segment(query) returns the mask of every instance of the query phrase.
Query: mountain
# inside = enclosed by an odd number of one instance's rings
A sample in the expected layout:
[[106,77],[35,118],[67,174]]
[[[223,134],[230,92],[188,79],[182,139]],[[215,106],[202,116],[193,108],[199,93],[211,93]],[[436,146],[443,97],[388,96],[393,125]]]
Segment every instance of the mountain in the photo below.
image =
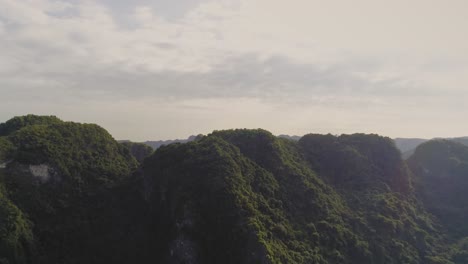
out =
[[[413,155],[417,147],[423,143],[429,141],[428,139],[412,138],[395,138],[394,141],[396,145],[397,148],[401,151],[403,159],[407,159],[412,155]],[[445,139],[461,143],[462,144],[468,146],[468,137],[456,137],[454,138],[445,138]]]
[[155,150],[164,145],[167,145],[175,143],[186,143],[194,140],[201,135],[196,136],[192,135],[186,139],[164,140],[154,141],[149,141],[141,142],[144,144],[151,147]]
[[394,141],[396,146],[400,151],[403,159],[408,159],[414,152],[416,148],[416,147],[425,142],[429,140],[426,139],[414,138],[395,138]]
[[416,147],[425,142],[429,140],[428,139],[414,138],[395,138],[394,141],[397,148],[403,153],[416,149]]
[[[138,248],[144,248],[144,238],[136,242],[131,238],[140,235],[139,226],[145,222],[138,218],[142,201],[138,201],[138,194],[134,189],[132,173],[137,170],[138,164],[128,149],[114,140],[108,132],[96,125],[64,122],[54,117],[43,117],[30,115],[12,119],[1,125],[0,149],[1,159],[8,164],[0,172],[0,263],[95,263],[112,262],[129,263],[126,253],[140,253]],[[116,254],[115,250],[124,250],[121,254]]]
[[293,135],[293,136],[282,134],[277,136],[280,138],[282,138],[289,139],[295,141],[297,141],[301,139],[301,136]]
[[421,199],[429,210],[437,216],[454,235],[459,235],[468,236],[468,227],[463,224],[465,217],[468,217],[468,211],[464,208],[468,208],[468,200],[464,199],[468,182],[468,147],[459,143],[447,140],[432,140],[419,146],[416,150],[414,155],[409,159],[408,163],[417,178],[418,188]]
[[450,140],[460,143],[466,146],[468,146],[468,137],[458,137],[456,138],[450,138]]
[[410,167],[414,173],[418,196],[429,212],[436,216],[449,234],[454,244],[452,252],[452,259],[459,263],[468,263],[468,227],[465,222],[468,216],[468,196],[466,191],[468,187],[468,147],[456,141],[439,139],[429,141],[419,146],[408,161]]
[[[394,141],[397,148],[401,151],[401,155],[405,160],[412,156],[413,155],[417,147],[423,143],[429,141],[429,139],[413,138],[395,138]],[[452,138],[434,138],[437,139],[444,139],[460,143],[466,146],[468,146],[468,137],[456,137]]]
[[161,148],[143,163],[143,172],[153,210],[158,213],[161,255],[168,263],[406,263],[436,263],[437,245],[442,241],[438,230],[431,218],[416,200],[411,186],[410,175],[391,140],[373,135],[332,136],[306,135],[298,142],[278,138],[263,130],[230,130],[215,132],[199,140],[185,144],[171,145]]
[[[186,139],[165,140],[151,141],[147,141],[140,143],[149,146],[155,150],[162,146],[171,144],[176,143],[185,143],[193,141],[200,137],[204,136],[200,134],[196,136],[194,135],[191,136]],[[282,134],[277,137],[298,141],[301,137],[302,136],[297,136],[295,135],[293,136]],[[131,141],[126,140],[122,140],[118,142],[125,143],[131,143]]]
[[128,141],[124,141],[122,142],[118,142],[120,143],[128,149],[128,150],[135,159],[140,163],[144,161],[144,159],[151,155],[154,151],[153,148],[147,145],[142,143],[137,143]]
[[458,264],[467,263],[468,245],[464,190],[467,186],[468,147],[454,141],[434,140],[421,144],[407,162],[403,160],[392,139],[372,134],[334,135],[308,134],[296,140],[274,136],[269,131],[241,129],[217,131],[205,136],[199,136],[186,143],[167,144],[154,151],[144,144],[115,141],[109,133],[97,125],[65,122],[55,117],[29,115],[14,118],[0,125],[0,263],[158,263],[167,264],[190,263],[350,263],[371,263]]

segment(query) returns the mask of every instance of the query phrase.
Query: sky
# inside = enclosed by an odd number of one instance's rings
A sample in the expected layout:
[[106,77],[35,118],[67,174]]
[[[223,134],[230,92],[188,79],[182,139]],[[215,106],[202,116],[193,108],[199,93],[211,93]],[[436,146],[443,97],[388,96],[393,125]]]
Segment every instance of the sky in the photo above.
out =
[[451,137],[468,136],[468,1],[464,0],[319,0],[154,0],[95,0],[0,0],[0,122],[25,114],[55,115],[64,120],[100,124],[117,139],[128,139],[136,141],[183,138],[196,134],[207,134],[214,130],[234,128],[264,128],[275,134],[302,135],[308,133],[375,133],[392,137]]

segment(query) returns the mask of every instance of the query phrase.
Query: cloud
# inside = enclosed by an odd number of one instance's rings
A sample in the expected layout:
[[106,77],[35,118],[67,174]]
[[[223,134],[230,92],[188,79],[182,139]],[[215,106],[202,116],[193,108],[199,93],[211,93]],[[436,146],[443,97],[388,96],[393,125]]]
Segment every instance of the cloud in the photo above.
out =
[[[367,116],[367,124],[359,123],[363,129],[378,121],[380,116],[410,116],[428,123],[426,116],[437,111],[457,116],[468,111],[460,98],[466,98],[468,81],[468,39],[463,27],[468,21],[466,2],[455,0],[448,3],[436,1],[393,1],[385,4],[367,0],[346,3],[334,0],[329,1],[229,0],[218,1],[184,0],[169,5],[166,1],[104,1],[0,0],[0,111],[4,119],[10,117],[12,108],[58,112],[67,105],[76,107],[67,113],[79,112],[80,104],[92,104],[96,112],[101,104],[104,111],[121,104],[140,114],[146,111],[161,111],[176,119],[193,112],[200,119],[209,112],[217,111],[217,118],[230,114],[236,115],[238,121],[244,118],[249,126],[270,112],[292,120],[290,126],[303,126],[309,122],[297,117],[301,112],[311,116],[316,111],[338,116],[337,122],[315,117],[324,126],[336,127],[341,122],[352,128],[357,127],[344,122],[344,118]],[[228,107],[234,103],[240,108],[260,112],[256,115],[237,112]],[[221,124],[214,117],[204,127]],[[138,104],[148,106],[143,110],[133,110]],[[186,110],[175,111],[176,106]],[[273,124],[272,118],[265,126]]]
[[363,100],[375,101],[375,98],[384,96],[397,97],[407,96],[414,97],[428,91],[409,83],[405,80],[390,76],[372,76],[372,72],[367,72],[365,67],[360,69],[356,66],[351,69],[342,65],[338,65],[322,68],[312,64],[298,64],[284,57],[272,57],[264,59],[255,54],[247,54],[228,58],[218,64],[213,65],[212,70],[205,72],[189,72],[170,70],[155,72],[143,69],[139,71],[128,71],[125,65],[118,64],[108,65],[78,65],[72,70],[68,69],[63,71],[17,71],[4,76],[0,81],[0,85],[4,87],[14,87],[19,91],[10,93],[12,97],[18,96],[21,89],[33,95],[40,94],[46,99],[50,91],[60,89],[68,92],[69,96],[96,100],[135,99],[154,98],[160,100],[180,100],[210,98],[257,98],[265,102],[289,104],[308,104],[312,98],[344,98],[357,97]]
[[[175,20],[167,20],[156,6],[164,5],[161,1],[151,6],[149,1],[137,1],[132,5],[119,1],[107,5],[86,1],[63,2],[59,1],[22,1],[2,0],[1,20],[7,21],[8,38],[12,44],[10,50],[16,43],[25,46],[31,51],[38,47],[34,55],[40,55],[43,47],[59,54],[65,67],[68,59],[93,60],[92,64],[125,64],[128,70],[139,71],[143,69],[155,72],[168,70],[190,72],[207,72],[231,55],[256,54],[263,57],[282,56],[301,64],[313,64],[326,67],[331,64],[353,63],[362,59],[375,60],[383,66],[400,69],[400,73],[439,58],[427,57],[427,52],[440,56],[449,53],[466,61],[468,57],[464,52],[468,38],[452,28],[467,19],[460,14],[460,3],[452,4],[447,7],[431,8],[425,5],[397,1],[380,7],[366,0],[350,5],[334,1],[320,2],[296,0],[293,4],[282,1],[181,1],[173,6],[184,10],[184,15]],[[133,20],[134,25],[130,28],[122,27],[115,18],[124,11],[128,21]],[[416,15],[425,17],[434,16],[432,23],[421,24]],[[434,11],[446,12],[449,23],[434,15]],[[390,8],[396,11],[392,16],[386,10]],[[435,26],[439,31],[427,31]],[[434,33],[444,34],[442,44],[441,37]]]

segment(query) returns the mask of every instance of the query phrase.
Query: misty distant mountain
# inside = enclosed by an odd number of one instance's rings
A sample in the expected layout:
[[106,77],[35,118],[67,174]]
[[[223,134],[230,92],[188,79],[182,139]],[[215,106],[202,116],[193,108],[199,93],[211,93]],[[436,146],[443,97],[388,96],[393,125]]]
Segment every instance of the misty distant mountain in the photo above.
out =
[[299,141],[301,138],[301,136],[293,135],[294,136],[282,134],[277,136],[280,138],[282,138],[289,139],[295,141]]
[[[402,157],[403,159],[407,159],[412,155],[413,155],[417,147],[423,143],[424,143],[430,140],[427,139],[417,138],[395,138],[394,141],[396,146],[400,151],[402,153]],[[453,138],[436,138],[439,139],[444,139],[457,142],[462,144],[468,146],[468,137],[457,137]]]
[[155,150],[164,145],[167,145],[175,143],[185,143],[190,142],[196,139],[198,137],[194,135],[192,135],[186,139],[165,140],[152,141],[148,141],[142,142],[142,143],[151,147]]
[[[175,143],[187,143],[193,141],[203,135],[194,136],[196,135],[192,135],[185,139],[164,140],[149,141],[141,142],[139,142],[148,146],[149,146],[155,150],[164,145],[167,145]],[[282,135],[278,135],[279,138],[283,138],[295,141],[300,141],[301,137],[302,136],[281,134]],[[126,140],[119,140],[120,143],[130,142],[132,141]]]
[[[152,148],[155,150],[164,145],[167,145],[175,143],[185,143],[190,142],[203,135],[194,136],[196,135],[191,135],[186,139],[182,139],[166,140],[148,141],[142,142],[138,142],[140,143],[148,146]],[[117,142],[123,143],[127,143],[132,141],[126,140],[120,140]]]
[[451,140],[462,144],[468,146],[468,137],[460,137],[456,138],[452,138]]
[[414,138],[395,138],[394,140],[396,147],[400,150],[403,159],[407,159],[408,158],[413,154],[415,149],[421,144],[428,141],[428,139]]
[[428,139],[416,138],[395,138],[394,140],[397,148],[403,153],[407,152],[408,151],[413,150],[419,145],[427,141],[428,141]]

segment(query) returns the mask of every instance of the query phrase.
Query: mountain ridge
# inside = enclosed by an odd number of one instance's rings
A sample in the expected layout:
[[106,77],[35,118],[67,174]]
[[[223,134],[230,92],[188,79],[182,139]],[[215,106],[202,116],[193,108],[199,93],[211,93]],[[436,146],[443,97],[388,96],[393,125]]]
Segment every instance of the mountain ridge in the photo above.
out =
[[[154,263],[359,263],[427,263],[432,264],[465,263],[468,256],[468,233],[463,225],[465,214],[463,202],[454,203],[456,196],[462,194],[468,159],[468,147],[452,141],[434,140],[421,144],[408,161],[403,160],[392,139],[373,134],[330,135],[308,134],[298,139],[274,135],[263,129],[239,129],[215,131],[205,136],[200,135],[188,142],[162,145],[154,151],[142,143],[116,142],[109,133],[97,125],[64,122],[57,118],[30,115],[16,118],[0,125],[0,163],[6,163],[0,172],[0,263]],[[439,177],[448,177],[454,181],[447,188],[437,182]],[[455,210],[448,219],[444,213],[452,202]],[[443,198],[431,195],[442,191],[454,194]],[[450,228],[457,222],[461,228]]]

